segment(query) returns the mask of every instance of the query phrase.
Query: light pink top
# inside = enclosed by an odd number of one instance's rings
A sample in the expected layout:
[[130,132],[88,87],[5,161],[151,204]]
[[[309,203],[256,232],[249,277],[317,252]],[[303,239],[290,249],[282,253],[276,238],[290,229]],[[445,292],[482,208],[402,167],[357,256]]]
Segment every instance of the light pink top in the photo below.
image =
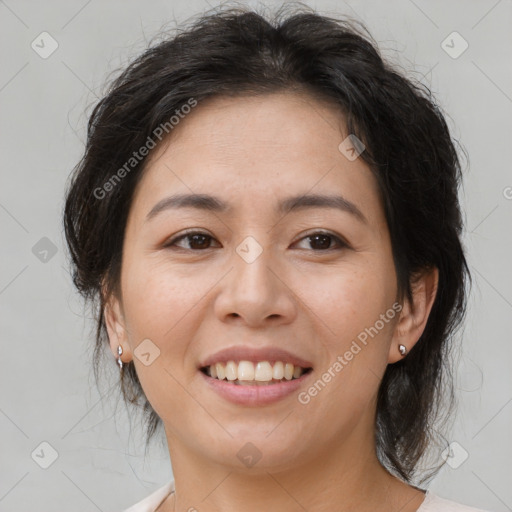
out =
[[[482,509],[475,508],[440,497],[427,489],[424,501],[416,512],[489,512]],[[170,493],[175,491],[174,480],[172,480],[139,502],[129,508],[122,512],[154,512]]]

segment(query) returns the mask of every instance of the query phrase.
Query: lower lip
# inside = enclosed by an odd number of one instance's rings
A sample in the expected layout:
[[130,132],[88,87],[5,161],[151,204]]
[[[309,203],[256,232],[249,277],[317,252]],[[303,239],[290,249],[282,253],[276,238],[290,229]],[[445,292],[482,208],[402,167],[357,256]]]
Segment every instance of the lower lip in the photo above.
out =
[[221,380],[210,377],[199,370],[199,372],[209,386],[222,397],[231,402],[239,405],[254,406],[259,406],[273,403],[297,391],[309,377],[312,372],[311,370],[307,373],[296,379],[268,385],[238,385],[226,380]]

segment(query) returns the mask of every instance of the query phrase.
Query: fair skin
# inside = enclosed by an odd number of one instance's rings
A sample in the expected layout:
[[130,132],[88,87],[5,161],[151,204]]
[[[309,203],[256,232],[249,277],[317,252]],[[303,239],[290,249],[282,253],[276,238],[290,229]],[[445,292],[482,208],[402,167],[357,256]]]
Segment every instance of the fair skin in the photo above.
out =
[[[270,345],[284,348],[313,363],[308,388],[326,371],[366,327],[372,326],[397,300],[397,284],[390,239],[375,179],[362,157],[350,162],[337,148],[346,136],[339,111],[303,94],[289,92],[241,98],[216,98],[201,103],[173,130],[171,142],[154,149],[131,206],[125,236],[121,278],[121,298],[111,298],[105,312],[112,353],[117,357],[117,345],[122,344],[124,364],[133,360],[145,394],[163,422],[177,490],[160,505],[158,512],[198,510],[202,512],[258,512],[263,510],[310,511],[417,511],[425,494],[385,472],[374,453],[374,420],[377,390],[387,366],[400,360],[399,343],[411,350],[425,328],[437,288],[438,270],[423,273],[414,285],[414,304],[401,300],[402,310],[307,404],[300,403],[295,392],[274,403],[255,407],[233,404],[211,390],[198,370],[199,362],[216,351],[242,343],[257,347]],[[341,195],[359,208],[366,221],[341,209],[316,207],[280,214],[274,209],[281,198],[307,193]],[[146,216],[156,203],[172,194],[208,193],[232,207],[227,213],[188,208],[163,210],[148,221]],[[262,247],[262,253],[249,265],[235,249],[249,235]],[[161,351],[158,357],[147,367],[133,352],[147,338]],[[262,458],[252,467],[244,466],[236,455],[248,441],[256,446]],[[172,237],[188,229],[213,237],[204,241],[184,238],[172,247],[163,247]],[[319,231],[341,237],[349,246],[340,248],[332,237],[329,250],[321,249],[324,241],[307,238]]]

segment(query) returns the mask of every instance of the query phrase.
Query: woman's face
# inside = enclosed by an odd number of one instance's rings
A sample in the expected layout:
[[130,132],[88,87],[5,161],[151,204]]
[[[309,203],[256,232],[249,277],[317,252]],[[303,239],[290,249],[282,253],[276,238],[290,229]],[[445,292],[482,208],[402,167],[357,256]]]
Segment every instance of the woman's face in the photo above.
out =
[[[364,161],[338,147],[346,138],[338,111],[305,95],[282,93],[248,98],[216,98],[199,104],[173,129],[171,143],[154,149],[132,204],[125,235],[121,280],[122,300],[116,328],[109,328],[114,354],[119,340],[124,344],[123,361],[133,360],[145,394],[164,423],[171,452],[179,447],[200,458],[205,463],[242,468],[251,454],[260,459],[254,468],[286,468],[328,453],[345,441],[372,440],[376,393],[386,366],[400,358],[393,336],[398,318],[396,277],[389,235],[375,180]],[[298,383],[240,386],[226,382],[234,396],[221,394],[199,367],[220,350],[239,347],[250,349],[283,349],[313,367]],[[215,198],[201,207],[160,204],[174,195],[204,194]],[[289,198],[309,195],[339,197],[338,207],[304,200],[299,208],[281,209]],[[267,398],[285,386],[293,388],[290,392]],[[186,234],[204,234],[169,242]],[[270,352],[259,361],[276,359]],[[222,203],[224,208],[205,208]],[[276,358],[286,363],[287,355]]]

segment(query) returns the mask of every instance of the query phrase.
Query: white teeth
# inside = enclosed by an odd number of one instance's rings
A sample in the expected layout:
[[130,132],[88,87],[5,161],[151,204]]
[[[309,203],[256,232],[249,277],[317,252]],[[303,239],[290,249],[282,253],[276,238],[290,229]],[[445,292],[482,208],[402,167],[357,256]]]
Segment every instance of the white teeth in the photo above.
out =
[[289,363],[286,363],[284,369],[284,378],[287,380],[291,380],[293,376],[294,367],[295,366]]
[[255,369],[253,363],[248,361],[241,361],[238,365],[238,379],[243,380],[254,380],[255,378]]
[[269,362],[266,361],[262,362],[258,362],[255,369],[255,375],[254,380],[259,381],[268,381],[272,380],[272,367]]
[[283,362],[279,361],[274,364],[273,369],[273,378],[279,380],[283,379],[284,375],[284,367]]
[[219,380],[223,380],[225,377],[225,368],[223,364],[221,363],[216,363],[215,366],[217,377]]
[[252,362],[243,360],[238,363],[232,360],[222,363],[219,362],[207,367],[207,373],[210,377],[222,380],[226,379],[237,384],[267,384],[284,379],[289,380],[298,378],[303,374],[304,370],[302,367],[291,364],[278,361],[273,364],[267,361],[260,361],[256,365]]
[[232,381],[237,379],[238,375],[237,366],[234,361],[228,361],[225,367],[225,376],[228,380]]

